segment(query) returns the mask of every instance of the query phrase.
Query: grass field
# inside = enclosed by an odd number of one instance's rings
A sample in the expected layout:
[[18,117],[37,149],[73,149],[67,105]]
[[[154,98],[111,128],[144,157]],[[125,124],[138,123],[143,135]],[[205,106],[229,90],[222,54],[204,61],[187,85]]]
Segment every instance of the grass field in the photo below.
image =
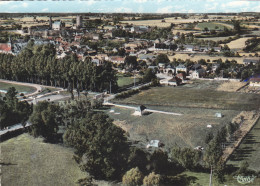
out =
[[[134,84],[134,79],[135,78],[131,77],[118,76],[118,80],[117,81],[118,85],[120,88],[123,87],[128,86],[132,84]],[[136,78],[136,83],[140,82],[142,80],[140,78]]]
[[123,100],[116,100],[116,102],[127,104],[145,105],[168,106],[186,107],[197,108],[212,108],[216,109],[239,110],[239,111],[246,110],[251,110],[258,109],[260,104],[260,99],[259,95],[230,92],[225,92],[217,91],[210,89],[203,89],[189,88],[187,84],[187,86],[172,87],[157,87],[146,90],[140,93],[130,97]]
[[[195,179],[195,183],[193,185],[199,184],[203,186],[205,186],[209,185],[209,183],[210,173],[202,173],[186,171],[186,172],[181,173],[181,175],[187,175],[189,177],[194,177]],[[233,176],[229,175],[225,175],[225,182],[223,184],[219,184],[213,177],[212,182],[212,186],[225,186],[223,185],[230,186],[236,186],[241,185],[243,184],[238,183],[236,179]],[[253,183],[248,184],[244,184],[242,185],[249,186],[258,186],[259,184],[260,178],[256,178]]]
[[21,93],[21,92],[26,93],[31,93],[36,91],[37,90],[33,87],[29,86],[24,86],[15,84],[0,82],[0,90],[2,90],[7,91],[9,87],[15,87],[18,92]]
[[228,164],[232,164],[236,166],[239,166],[239,163],[244,160],[248,162],[249,164],[249,168],[254,169],[252,170],[260,171],[260,163],[259,159],[260,155],[260,121],[259,119],[257,123],[254,127],[247,135],[239,147],[233,154],[228,162]]
[[[210,23],[206,22],[202,22],[204,23],[198,23],[196,27],[197,29],[204,30],[205,26],[206,27],[210,30],[220,30],[218,29],[224,30],[224,27],[228,27],[226,28],[231,29],[234,27],[231,25],[222,23],[214,22],[208,22]],[[216,28],[217,27],[219,28]]]
[[6,141],[1,143],[1,169],[2,177],[1,181],[2,185],[28,185],[32,186],[41,185],[76,185],[76,182],[78,179],[86,177],[86,173],[81,172],[77,164],[73,159],[73,152],[72,150],[58,145],[45,143],[39,138],[33,138],[27,134],[23,134],[19,136]]

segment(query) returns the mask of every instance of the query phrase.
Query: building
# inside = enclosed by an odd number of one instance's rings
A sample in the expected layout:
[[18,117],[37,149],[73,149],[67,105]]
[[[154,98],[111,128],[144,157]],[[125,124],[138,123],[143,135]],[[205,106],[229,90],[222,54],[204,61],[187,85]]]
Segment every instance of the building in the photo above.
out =
[[187,73],[187,68],[183,65],[181,64],[177,66],[176,69],[176,73],[183,72]]
[[116,56],[111,56],[109,60],[113,63],[119,64],[123,64],[125,59],[124,57]]
[[257,86],[255,87],[260,87],[260,74],[256,74],[258,75],[254,75],[254,76],[250,78],[250,84],[249,85],[254,87]]
[[256,57],[258,58],[247,58],[243,59],[243,61],[244,65],[248,65],[252,63],[254,65],[255,65],[260,62],[260,57]]
[[11,44],[10,42],[8,43],[0,43],[0,53],[10,53],[11,55],[12,51]]
[[65,24],[61,21],[55,21],[52,25],[52,29],[55,30],[60,30],[65,27]]
[[76,18],[76,28],[78,28],[82,27],[82,16],[78,15]]
[[198,69],[196,70],[192,72],[191,71],[190,78],[193,79],[197,79],[205,76],[206,75],[206,71],[203,69]]

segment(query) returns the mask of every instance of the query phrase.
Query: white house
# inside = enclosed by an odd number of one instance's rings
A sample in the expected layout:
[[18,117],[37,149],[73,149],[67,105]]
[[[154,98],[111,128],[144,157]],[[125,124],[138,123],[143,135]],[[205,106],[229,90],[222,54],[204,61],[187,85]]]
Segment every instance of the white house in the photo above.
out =
[[178,65],[176,68],[176,72],[183,72],[187,73],[187,67],[186,67],[183,65]]

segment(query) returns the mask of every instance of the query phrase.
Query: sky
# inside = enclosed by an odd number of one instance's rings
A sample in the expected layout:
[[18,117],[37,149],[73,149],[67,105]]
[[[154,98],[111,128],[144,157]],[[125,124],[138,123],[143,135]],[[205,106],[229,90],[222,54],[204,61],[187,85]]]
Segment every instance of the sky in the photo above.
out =
[[82,13],[86,12],[99,13],[207,13],[230,12],[260,12],[260,0],[63,0],[57,1],[51,0],[37,1],[30,1],[27,0],[23,1],[0,1],[0,13],[39,13],[43,12],[50,13],[54,12],[59,13]]

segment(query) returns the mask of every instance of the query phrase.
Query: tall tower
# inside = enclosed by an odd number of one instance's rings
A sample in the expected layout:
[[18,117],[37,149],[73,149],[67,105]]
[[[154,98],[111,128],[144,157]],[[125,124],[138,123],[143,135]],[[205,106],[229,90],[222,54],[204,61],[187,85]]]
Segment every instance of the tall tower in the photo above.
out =
[[52,17],[50,15],[49,20],[49,28],[52,29]]
[[76,19],[76,27],[79,28],[82,26],[82,16],[78,15]]

